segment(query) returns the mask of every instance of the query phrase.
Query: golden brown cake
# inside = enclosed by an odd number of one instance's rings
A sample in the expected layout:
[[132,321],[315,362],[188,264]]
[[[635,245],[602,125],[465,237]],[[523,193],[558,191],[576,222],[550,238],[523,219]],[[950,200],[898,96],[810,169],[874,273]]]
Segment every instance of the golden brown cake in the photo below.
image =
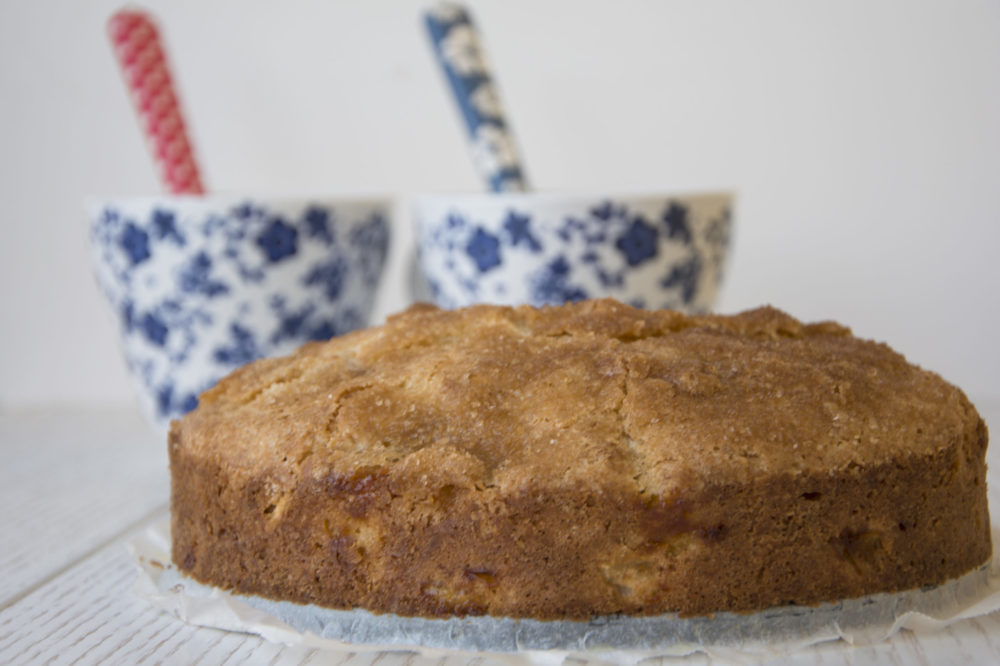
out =
[[170,429],[173,561],[198,581],[246,593],[325,606],[434,617],[471,614],[547,619],[581,619],[601,615],[752,611],[782,604],[807,604],[942,583],[984,564],[992,554],[985,477],[986,426],[962,391],[908,362],[885,345],[859,339],[835,323],[804,324],[770,307],[731,316],[687,316],[671,311],[641,311],[607,299],[544,309],[480,306],[454,311],[417,306],[377,327],[307,346],[290,357],[258,361],[235,372],[202,396],[198,408]]

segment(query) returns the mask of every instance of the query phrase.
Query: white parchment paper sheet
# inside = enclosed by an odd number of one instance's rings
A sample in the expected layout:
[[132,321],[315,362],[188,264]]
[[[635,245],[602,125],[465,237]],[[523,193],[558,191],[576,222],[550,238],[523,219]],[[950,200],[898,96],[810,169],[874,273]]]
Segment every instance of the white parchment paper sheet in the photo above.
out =
[[[467,654],[512,661],[554,664],[572,658],[627,665],[652,657],[681,656],[701,651],[717,657],[735,660],[755,660],[786,655],[816,643],[841,639],[857,645],[881,642],[901,630],[928,631],[1000,609],[1000,554],[995,552],[991,563],[959,579],[936,587],[825,604],[817,607],[784,607],[751,614],[720,613],[711,618],[679,618],[672,614],[642,618],[611,616],[585,622],[520,620],[484,617],[431,619],[372,614],[364,610],[340,611],[229,593],[196,582],[180,574],[170,562],[169,520],[154,524],[128,544],[140,572],[135,588],[138,595],[190,624],[255,634],[273,642],[349,652],[410,651],[431,657]],[[993,527],[993,542],[1000,545],[1000,529]]]

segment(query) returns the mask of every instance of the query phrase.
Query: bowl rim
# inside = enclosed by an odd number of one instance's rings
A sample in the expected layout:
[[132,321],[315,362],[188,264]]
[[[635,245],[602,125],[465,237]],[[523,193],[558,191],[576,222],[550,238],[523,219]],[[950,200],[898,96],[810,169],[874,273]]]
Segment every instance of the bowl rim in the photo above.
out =
[[134,206],[148,206],[157,204],[184,209],[229,207],[249,201],[273,205],[315,205],[384,208],[391,211],[397,201],[396,196],[385,194],[367,194],[349,195],[327,194],[259,194],[252,194],[236,191],[212,193],[202,195],[184,194],[158,194],[113,196],[101,195],[88,195],[83,198],[83,207],[89,214],[93,214],[112,204]]
[[411,196],[411,204],[414,208],[435,207],[450,204],[474,207],[504,205],[568,205],[606,201],[641,202],[681,200],[726,200],[731,204],[739,196],[734,189],[653,191],[555,190],[549,190],[525,192],[485,192],[427,193]]

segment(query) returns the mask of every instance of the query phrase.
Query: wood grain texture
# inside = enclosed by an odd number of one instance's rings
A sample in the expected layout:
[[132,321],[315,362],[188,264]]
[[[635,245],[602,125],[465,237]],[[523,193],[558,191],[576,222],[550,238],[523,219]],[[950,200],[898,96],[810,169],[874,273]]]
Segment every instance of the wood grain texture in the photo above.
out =
[[353,666],[389,666],[418,665],[455,666],[469,662],[461,659],[420,659],[411,654],[399,653],[356,654],[349,652],[322,651],[272,644],[256,636],[188,626],[170,615],[154,609],[130,592],[136,572],[122,539],[109,545],[0,613],[0,664],[229,664],[248,663],[277,666],[349,664]]
[[107,409],[61,408],[0,413],[0,449],[5,457],[0,469],[0,504],[4,509],[4,528],[0,534],[0,609],[68,564],[83,557],[167,503],[169,482],[164,444],[134,409]]

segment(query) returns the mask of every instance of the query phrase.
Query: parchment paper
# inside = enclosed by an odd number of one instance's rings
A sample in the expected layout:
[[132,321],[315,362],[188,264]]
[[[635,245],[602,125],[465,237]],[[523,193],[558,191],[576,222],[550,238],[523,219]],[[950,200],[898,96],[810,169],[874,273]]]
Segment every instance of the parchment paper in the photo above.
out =
[[[630,665],[651,657],[682,656],[700,651],[716,657],[739,661],[785,656],[815,643],[840,639],[856,645],[881,642],[901,630],[928,631],[1000,609],[1000,554],[994,552],[993,562],[956,580],[934,587],[824,604],[814,608],[790,606],[749,614],[722,613],[709,617],[679,619],[675,614],[641,618],[610,616],[584,622],[519,620],[483,617],[443,619],[410,618],[387,614],[377,615],[362,610],[342,611],[234,594],[198,583],[180,574],[170,562],[169,520],[150,526],[128,544],[140,572],[134,588],[139,595],[189,624],[255,634],[273,642],[349,652],[408,651],[431,657],[460,655],[487,656],[506,661],[557,664],[569,658]],[[993,542],[1000,545],[1000,529],[993,525]]]

